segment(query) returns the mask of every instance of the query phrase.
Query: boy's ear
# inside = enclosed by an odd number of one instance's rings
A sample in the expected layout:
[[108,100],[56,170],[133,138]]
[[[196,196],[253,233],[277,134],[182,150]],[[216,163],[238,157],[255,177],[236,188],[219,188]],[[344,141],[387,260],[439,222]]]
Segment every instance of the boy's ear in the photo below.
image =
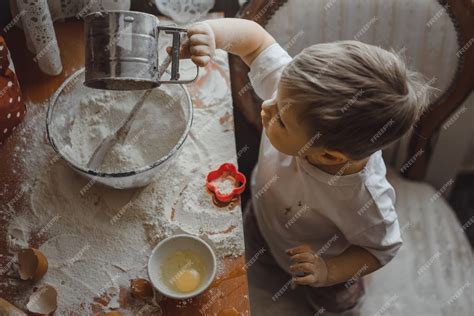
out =
[[327,165],[335,165],[342,164],[346,163],[349,159],[347,156],[339,151],[334,150],[324,149],[319,158],[321,162]]

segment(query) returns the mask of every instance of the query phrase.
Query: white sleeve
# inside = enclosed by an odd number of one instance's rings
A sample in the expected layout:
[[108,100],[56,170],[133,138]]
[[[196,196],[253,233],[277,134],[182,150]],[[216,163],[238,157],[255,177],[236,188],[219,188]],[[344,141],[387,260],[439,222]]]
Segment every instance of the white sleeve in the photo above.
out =
[[351,244],[359,246],[365,249],[377,258],[382,265],[387,264],[397,253],[402,244],[401,233],[399,225],[398,216],[395,209],[395,191],[385,177],[377,177],[373,179],[371,184],[366,183],[366,187],[373,201],[368,208],[364,209],[357,215],[359,219],[363,219],[364,225],[359,225],[366,227],[353,234],[354,230],[347,234],[346,238]]
[[386,264],[394,258],[402,244],[402,242],[398,220],[396,218],[392,221],[385,221],[371,227],[356,236],[348,236],[347,238],[350,243],[361,247],[365,249],[375,256],[382,265]]
[[250,66],[249,79],[257,95],[264,100],[269,99],[277,89],[281,74],[284,68],[293,59],[289,55],[277,42],[268,47],[257,56]]

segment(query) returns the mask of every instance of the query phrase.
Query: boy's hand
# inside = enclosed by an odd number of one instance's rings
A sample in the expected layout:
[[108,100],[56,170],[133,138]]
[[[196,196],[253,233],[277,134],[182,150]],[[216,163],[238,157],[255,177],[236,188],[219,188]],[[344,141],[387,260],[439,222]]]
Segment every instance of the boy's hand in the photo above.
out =
[[[205,22],[200,22],[192,25],[188,27],[187,38],[181,46],[180,51],[180,58],[190,58],[197,65],[203,67],[207,65],[210,61],[214,55],[216,47],[215,39],[215,35],[211,27]],[[168,47],[168,52],[169,54],[172,48]]]
[[303,245],[287,250],[287,253],[292,261],[292,265],[290,267],[291,272],[294,274],[293,281],[295,284],[304,285],[308,285],[316,287],[320,287],[325,286],[328,278],[328,269],[325,261],[320,256],[316,255],[310,246],[306,245]]

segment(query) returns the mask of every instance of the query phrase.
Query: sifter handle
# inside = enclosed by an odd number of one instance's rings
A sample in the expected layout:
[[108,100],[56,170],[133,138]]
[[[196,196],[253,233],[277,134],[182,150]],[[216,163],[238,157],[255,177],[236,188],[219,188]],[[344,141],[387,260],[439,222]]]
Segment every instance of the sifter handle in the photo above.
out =
[[189,80],[179,80],[180,75],[179,70],[179,56],[181,44],[181,33],[187,33],[187,29],[183,28],[172,27],[162,26],[158,26],[158,31],[163,30],[167,34],[171,34],[173,38],[172,39],[171,64],[171,75],[170,80],[164,81],[160,81],[160,84],[165,83],[179,83],[181,84],[186,83],[190,83],[196,80],[199,74],[199,68],[196,64],[196,75],[193,79]]

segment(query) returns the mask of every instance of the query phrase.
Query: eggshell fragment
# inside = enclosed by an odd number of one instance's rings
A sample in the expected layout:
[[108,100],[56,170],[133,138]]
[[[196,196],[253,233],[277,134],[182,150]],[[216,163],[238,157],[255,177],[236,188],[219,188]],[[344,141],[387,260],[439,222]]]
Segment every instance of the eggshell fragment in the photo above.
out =
[[140,278],[138,278],[130,281],[130,283],[131,293],[134,298],[142,299],[151,298],[153,297],[153,288],[151,284],[148,280]]
[[1,298],[0,299],[0,315],[17,316],[27,316],[27,314],[13,305],[11,304],[7,301]]
[[33,313],[35,315],[49,315],[53,313],[57,308],[57,291],[53,287],[48,285],[44,285],[33,293],[30,297],[28,302],[26,306],[29,312]]
[[32,280],[36,282],[40,280],[48,270],[48,262],[46,258],[43,253],[36,249],[32,248],[22,249],[18,254],[19,272],[21,280]]

